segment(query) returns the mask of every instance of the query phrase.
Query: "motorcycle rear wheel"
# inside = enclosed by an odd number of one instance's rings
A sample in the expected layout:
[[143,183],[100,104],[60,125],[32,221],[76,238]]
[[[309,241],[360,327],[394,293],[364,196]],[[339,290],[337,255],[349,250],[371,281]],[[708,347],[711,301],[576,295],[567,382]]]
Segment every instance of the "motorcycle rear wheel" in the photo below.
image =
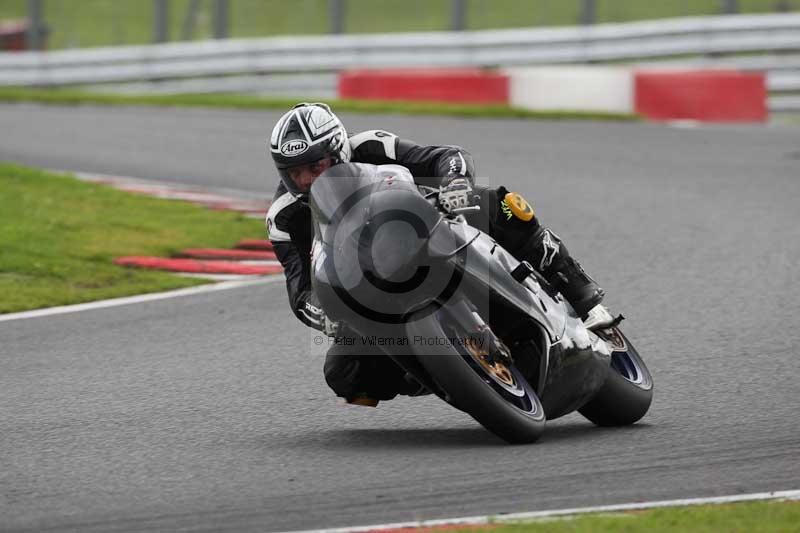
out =
[[[419,361],[446,394],[448,402],[464,411],[490,431],[507,442],[513,444],[531,443],[537,441],[544,430],[546,418],[542,404],[533,389],[513,364],[504,365],[503,370],[494,372],[485,363],[481,363],[467,347],[457,342],[426,346],[423,355],[417,354]],[[407,331],[412,338],[437,339],[468,338],[469,332],[459,331],[455,322],[450,322],[441,314],[424,310],[413,315],[407,325]]]
[[578,411],[597,426],[619,426],[630,425],[641,419],[648,412],[653,396],[653,379],[639,353],[617,327],[612,330],[622,342],[612,354],[611,364],[606,382],[594,397]]

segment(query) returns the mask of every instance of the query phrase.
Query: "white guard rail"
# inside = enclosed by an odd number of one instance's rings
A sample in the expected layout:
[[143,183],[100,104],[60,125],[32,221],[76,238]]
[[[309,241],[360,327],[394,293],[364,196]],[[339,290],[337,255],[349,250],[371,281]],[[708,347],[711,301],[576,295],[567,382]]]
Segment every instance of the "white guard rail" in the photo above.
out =
[[800,13],[760,15],[735,15],[683,18],[615,24],[557,28],[328,36],[208,41],[47,52],[0,53],[0,85],[56,86],[60,85],[170,79],[246,74],[329,71],[351,68],[375,67],[471,66],[475,67],[575,63],[657,58],[688,54],[700,55],[793,50],[800,50]]

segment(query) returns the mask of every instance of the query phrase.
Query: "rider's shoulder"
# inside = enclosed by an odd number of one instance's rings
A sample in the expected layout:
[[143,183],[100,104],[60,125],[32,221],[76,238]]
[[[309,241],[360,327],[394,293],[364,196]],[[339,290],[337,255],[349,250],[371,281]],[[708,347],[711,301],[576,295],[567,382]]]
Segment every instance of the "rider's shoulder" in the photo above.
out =
[[410,171],[405,166],[394,164],[383,164],[375,166],[375,174],[378,179],[383,179],[391,177],[409,182],[414,184],[414,179]]
[[267,224],[271,231],[280,230],[285,230],[288,226],[291,218],[297,210],[307,209],[307,206],[291,193],[285,190],[281,191],[279,188],[267,212],[266,220]]
[[374,129],[376,130],[369,130],[358,133],[349,137],[350,148],[355,153],[362,151],[380,151],[391,157],[395,155],[397,135],[385,130]]
[[380,129],[372,129],[353,134],[349,136],[350,143],[362,143],[371,140],[382,142],[386,139],[393,139],[397,138],[397,135],[386,130]]

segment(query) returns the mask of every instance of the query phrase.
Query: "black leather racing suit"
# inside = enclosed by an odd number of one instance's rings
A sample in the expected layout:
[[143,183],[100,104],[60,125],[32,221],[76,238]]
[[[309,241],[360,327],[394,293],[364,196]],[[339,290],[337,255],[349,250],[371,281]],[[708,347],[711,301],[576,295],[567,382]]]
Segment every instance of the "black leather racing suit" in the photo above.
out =
[[[474,184],[475,171],[472,155],[458,146],[422,146],[383,130],[370,130],[350,137],[351,162],[375,164],[398,164],[408,168],[417,184],[438,187],[455,178],[466,178],[480,197],[481,212],[477,215],[467,217],[469,222],[489,234],[518,259],[527,260],[547,277],[565,259],[571,259],[559,238],[540,224],[535,216],[527,222],[513,216],[504,201],[507,191],[503,186],[495,189]],[[324,316],[313,293],[310,275],[313,234],[310,207],[289,193],[281,182],[267,215],[269,235],[277,257],[284,267],[289,300],[293,312],[302,322],[316,329],[322,329]],[[362,394],[375,399],[389,399],[400,393],[409,392],[399,368],[385,356],[375,357],[375,348],[334,344],[328,352],[325,364],[325,376],[329,385],[337,394],[350,400]]]

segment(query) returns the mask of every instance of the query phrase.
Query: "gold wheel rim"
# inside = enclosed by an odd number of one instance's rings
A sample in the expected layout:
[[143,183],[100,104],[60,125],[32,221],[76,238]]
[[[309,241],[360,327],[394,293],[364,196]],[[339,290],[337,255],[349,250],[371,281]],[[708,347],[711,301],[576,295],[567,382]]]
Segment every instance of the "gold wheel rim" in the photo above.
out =
[[511,387],[516,386],[513,376],[509,368],[504,362],[495,360],[493,363],[490,360],[488,351],[479,346],[474,340],[470,339],[465,343],[468,350],[473,357],[484,369],[488,373],[501,382]]

